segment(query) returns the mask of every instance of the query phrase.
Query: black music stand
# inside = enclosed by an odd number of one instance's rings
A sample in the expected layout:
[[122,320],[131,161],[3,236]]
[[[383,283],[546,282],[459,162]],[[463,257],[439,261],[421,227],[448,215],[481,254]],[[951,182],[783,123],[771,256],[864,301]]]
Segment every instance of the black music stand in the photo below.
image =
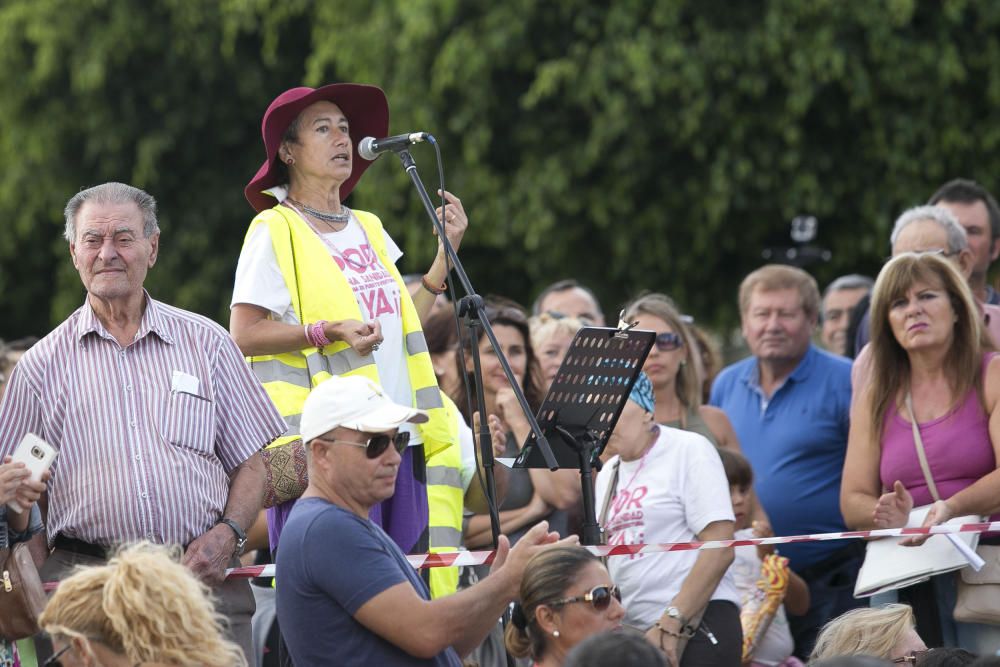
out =
[[[596,518],[592,469],[600,465],[599,460],[655,339],[654,332],[607,328],[585,327],[576,334],[537,415],[539,427],[548,439],[552,451],[560,468],[576,468],[580,470],[584,513],[583,544],[590,545],[600,544],[601,530]],[[532,432],[514,463],[513,468],[548,468]]]

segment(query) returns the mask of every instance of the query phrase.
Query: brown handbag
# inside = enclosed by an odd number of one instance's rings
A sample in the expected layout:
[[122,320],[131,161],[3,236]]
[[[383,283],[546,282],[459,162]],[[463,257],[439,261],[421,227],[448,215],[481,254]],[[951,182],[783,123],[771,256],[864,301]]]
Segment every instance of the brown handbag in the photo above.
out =
[[262,506],[268,508],[300,497],[308,485],[305,446],[300,438],[283,445],[267,447],[260,452],[264,466],[266,478],[264,496]]
[[0,638],[10,641],[26,638],[38,633],[38,618],[46,604],[46,595],[27,543],[19,543],[8,549],[0,549]]

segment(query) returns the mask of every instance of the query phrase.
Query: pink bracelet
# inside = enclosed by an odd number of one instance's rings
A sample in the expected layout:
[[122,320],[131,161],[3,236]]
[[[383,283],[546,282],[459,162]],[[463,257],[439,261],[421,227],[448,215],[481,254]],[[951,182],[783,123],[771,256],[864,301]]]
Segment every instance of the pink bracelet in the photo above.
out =
[[325,330],[325,326],[328,322],[324,320],[320,320],[313,324],[313,328],[312,330],[314,339],[317,343],[317,347],[321,348],[331,344],[331,342],[326,335]]
[[315,323],[311,323],[307,325],[308,331],[308,336],[310,344],[314,347],[319,347],[315,334]]
[[331,342],[325,334],[325,326],[328,322],[324,320],[321,320],[314,323],[307,325],[307,336],[310,342],[314,347],[321,348],[330,344]]

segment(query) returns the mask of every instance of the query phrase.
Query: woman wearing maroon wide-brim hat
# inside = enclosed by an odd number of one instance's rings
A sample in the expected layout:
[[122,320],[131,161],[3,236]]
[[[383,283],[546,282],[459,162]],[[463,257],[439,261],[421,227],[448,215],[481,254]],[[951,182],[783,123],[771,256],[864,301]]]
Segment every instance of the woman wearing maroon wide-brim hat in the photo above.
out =
[[[402,254],[374,214],[346,208],[342,203],[371,163],[356,153],[356,145],[365,136],[381,137],[388,134],[388,105],[383,91],[373,85],[333,84],[318,88],[298,87],[283,92],[268,107],[261,127],[267,158],[244,191],[257,214],[249,227],[239,261],[231,307],[231,333],[289,425],[289,431],[272,446],[282,446],[296,440],[302,405],[311,388],[333,375],[364,375],[381,384],[394,402],[427,410],[432,418],[425,424],[411,425],[411,445],[403,455],[394,496],[373,510],[372,516],[406,552],[427,551],[428,504],[424,473],[424,459],[448,445],[451,437],[420,323],[443,288],[446,272],[444,252],[439,242],[437,256],[411,296],[394,264]],[[468,224],[461,202],[447,192],[446,233],[457,250]],[[268,510],[270,544],[273,551],[293,500]]]

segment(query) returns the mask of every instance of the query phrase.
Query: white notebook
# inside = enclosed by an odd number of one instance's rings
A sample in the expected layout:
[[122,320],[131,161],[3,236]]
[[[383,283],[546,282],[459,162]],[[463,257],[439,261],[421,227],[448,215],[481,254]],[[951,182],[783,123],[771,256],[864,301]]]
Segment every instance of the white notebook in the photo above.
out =
[[[864,563],[859,573],[854,592],[854,597],[861,598],[923,582],[935,575],[960,569],[968,565],[970,560],[950,541],[948,535],[932,535],[923,545],[916,547],[899,545],[902,538],[892,537],[876,539],[868,543]],[[911,511],[907,527],[920,527],[931,505],[926,505]],[[974,551],[978,543],[979,533],[957,533],[956,537]],[[982,522],[982,517],[971,515],[951,519],[944,525],[957,525]]]

